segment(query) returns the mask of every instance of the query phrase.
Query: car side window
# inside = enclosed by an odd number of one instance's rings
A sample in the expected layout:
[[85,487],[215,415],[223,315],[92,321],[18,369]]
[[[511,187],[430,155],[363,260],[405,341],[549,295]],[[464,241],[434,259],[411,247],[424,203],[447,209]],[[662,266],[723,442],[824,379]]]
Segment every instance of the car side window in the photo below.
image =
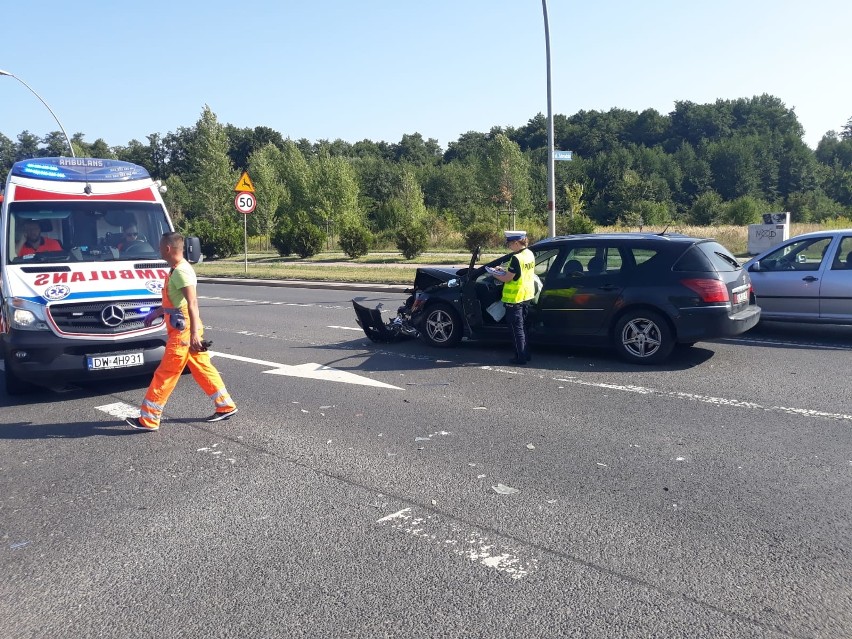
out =
[[555,286],[571,286],[592,277],[599,277],[619,273],[623,262],[620,251],[615,247],[596,245],[590,246],[573,247],[568,251],[564,260],[550,277]]
[[768,254],[760,262],[760,269],[767,272],[778,271],[815,271],[819,270],[831,241],[831,238],[807,238],[787,244]]
[[655,268],[655,258],[658,254],[658,250],[635,247],[624,247],[621,251],[621,265],[620,269],[622,273],[631,273],[646,271]]
[[842,238],[838,250],[832,263],[832,270],[852,270],[852,237],[848,236]]
[[534,251],[535,259],[535,266],[534,273],[543,281],[545,280],[550,270],[557,261],[557,258],[559,254],[559,248],[540,251]]
[[632,255],[634,263],[638,266],[645,263],[651,259],[657,254],[656,250],[645,249],[641,248],[633,248],[629,250]]

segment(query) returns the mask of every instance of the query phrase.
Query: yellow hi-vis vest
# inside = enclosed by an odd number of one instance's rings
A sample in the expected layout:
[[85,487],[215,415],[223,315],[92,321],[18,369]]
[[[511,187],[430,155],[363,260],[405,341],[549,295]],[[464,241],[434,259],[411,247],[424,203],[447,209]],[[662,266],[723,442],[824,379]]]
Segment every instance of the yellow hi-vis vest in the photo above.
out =
[[534,280],[535,256],[529,249],[524,249],[515,255],[520,265],[520,275],[517,279],[504,283],[502,297],[502,302],[513,304],[529,300],[535,297]]

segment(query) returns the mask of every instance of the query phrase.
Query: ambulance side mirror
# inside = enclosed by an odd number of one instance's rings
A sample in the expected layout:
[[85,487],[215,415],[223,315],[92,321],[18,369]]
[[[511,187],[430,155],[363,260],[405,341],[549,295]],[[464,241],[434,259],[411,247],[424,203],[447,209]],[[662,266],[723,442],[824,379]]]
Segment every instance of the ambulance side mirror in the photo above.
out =
[[199,237],[190,236],[185,238],[184,256],[187,261],[192,264],[203,262],[203,256],[201,252],[201,246]]

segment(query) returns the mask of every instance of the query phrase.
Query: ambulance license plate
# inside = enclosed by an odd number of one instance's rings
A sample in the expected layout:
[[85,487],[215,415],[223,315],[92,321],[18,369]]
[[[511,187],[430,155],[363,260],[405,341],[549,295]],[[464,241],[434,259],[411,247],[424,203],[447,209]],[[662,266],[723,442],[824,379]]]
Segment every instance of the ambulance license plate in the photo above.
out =
[[121,368],[137,366],[144,364],[144,354],[141,352],[127,353],[111,355],[97,356],[87,356],[87,362],[88,370],[101,370]]

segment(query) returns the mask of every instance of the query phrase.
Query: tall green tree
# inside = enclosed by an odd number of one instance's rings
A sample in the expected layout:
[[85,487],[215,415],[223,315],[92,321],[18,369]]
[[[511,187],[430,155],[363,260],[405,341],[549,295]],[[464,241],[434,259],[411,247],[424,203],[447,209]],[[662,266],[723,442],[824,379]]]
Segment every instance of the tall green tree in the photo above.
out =
[[532,213],[529,184],[530,170],[528,159],[521,151],[518,145],[503,134],[498,134],[489,142],[483,173],[484,192],[497,210],[508,215],[526,216]]
[[0,134],[0,180],[10,170],[15,161],[15,155],[16,151],[15,144],[9,138],[2,134]]
[[[423,173],[423,179],[422,186],[425,205],[430,208],[452,212],[462,220],[466,211],[473,206],[480,206],[483,202],[482,186],[479,180],[479,164],[472,160],[455,160],[434,167]],[[464,224],[472,223],[471,219],[464,222]]]
[[254,212],[250,214],[247,221],[250,234],[266,236],[267,240],[273,235],[276,224],[276,213],[282,204],[287,204],[290,200],[289,194],[278,170],[282,160],[282,151],[274,144],[270,142],[254,152],[248,157],[247,168],[255,188],[256,208]]
[[278,174],[289,195],[289,202],[283,203],[281,212],[286,215],[298,211],[308,211],[311,206],[312,173],[305,155],[297,144],[288,139],[284,143],[278,168]]
[[421,134],[416,132],[412,134],[404,134],[399,142],[394,148],[395,159],[399,162],[404,162],[416,165],[423,165],[435,163],[441,159],[442,155],[442,151],[437,141],[432,138],[425,140]]
[[745,196],[756,196],[760,194],[760,182],[754,146],[749,138],[732,137],[712,144],[709,149],[711,166],[713,173],[713,187],[724,199],[730,201]]
[[186,152],[192,159],[191,168],[185,181],[191,198],[194,215],[203,217],[212,223],[214,227],[221,221],[233,216],[233,188],[239,176],[233,167],[228,155],[228,138],[223,127],[209,106],[205,105],[200,118],[195,125],[195,133]]
[[342,224],[364,224],[358,200],[358,185],[355,178],[355,172],[348,159],[323,152],[310,163],[311,173],[310,210],[314,224],[325,229],[326,234],[332,239]]
[[275,145],[278,149],[283,148],[284,140],[280,133],[268,127],[260,126],[253,128],[238,128],[228,124],[224,126],[229,142],[229,157],[234,167],[239,171],[247,170],[250,156],[256,151],[269,144]]
[[15,156],[15,162],[40,156],[39,143],[40,145],[40,138],[26,130],[17,135],[17,145]]

